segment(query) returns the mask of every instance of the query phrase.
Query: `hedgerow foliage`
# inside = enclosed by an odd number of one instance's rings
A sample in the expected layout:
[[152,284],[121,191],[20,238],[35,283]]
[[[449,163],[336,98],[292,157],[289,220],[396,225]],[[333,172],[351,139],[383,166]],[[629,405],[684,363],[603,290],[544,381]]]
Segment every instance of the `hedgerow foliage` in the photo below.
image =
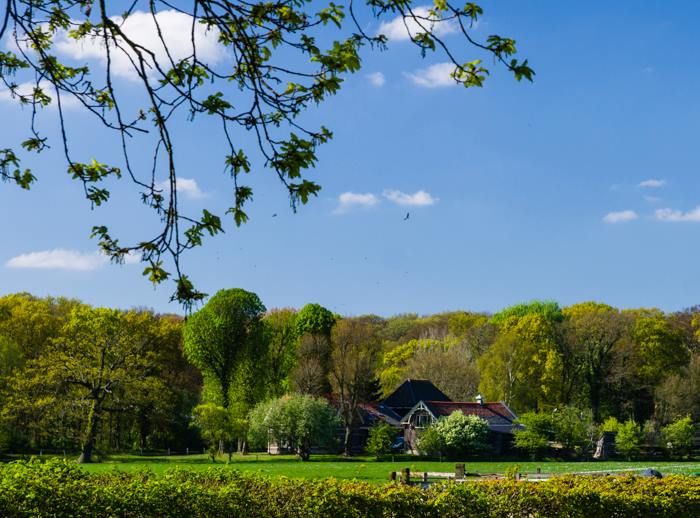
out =
[[229,470],[213,469],[203,472],[172,470],[159,477],[149,472],[125,473],[116,471],[98,475],[89,475],[74,465],[61,461],[39,462],[32,461],[7,464],[0,468],[0,515],[5,517],[24,516],[119,516],[140,517],[153,516],[184,517],[215,516],[300,518],[313,516],[354,517],[487,517],[491,516],[576,517],[600,516],[625,517],[700,516],[700,479],[674,476],[658,480],[633,477],[563,477],[544,482],[489,481],[459,484],[436,484],[427,490],[398,485],[377,486],[353,481],[271,478]]

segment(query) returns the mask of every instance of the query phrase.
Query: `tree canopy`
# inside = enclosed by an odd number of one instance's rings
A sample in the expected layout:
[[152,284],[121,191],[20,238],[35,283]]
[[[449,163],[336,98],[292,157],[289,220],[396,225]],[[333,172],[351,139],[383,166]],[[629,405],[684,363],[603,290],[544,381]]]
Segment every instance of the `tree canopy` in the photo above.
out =
[[[95,224],[91,230],[103,252],[119,263],[129,254],[138,254],[146,265],[144,273],[155,285],[171,278],[175,280],[173,298],[188,306],[205,298],[181,268],[180,257],[184,251],[202,245],[204,238],[224,232],[223,216],[205,208],[200,215],[184,213],[178,204],[177,152],[183,145],[173,128],[184,116],[195,123],[218,122],[225,143],[220,162],[232,179],[232,195],[225,213],[239,226],[248,220],[246,206],[254,194],[244,175],[266,167],[274,172],[286,191],[293,211],[318,193],[321,186],[308,178],[307,171],[316,165],[318,147],[333,138],[330,128],[305,125],[300,118],[310,106],[318,105],[339,91],[345,77],[361,69],[361,49],[385,49],[387,36],[365,31],[368,21],[396,17],[402,21],[411,40],[421,54],[440,53],[453,65],[452,79],[465,87],[482,87],[490,72],[482,58],[491,58],[519,80],[534,78],[527,60],[518,60],[515,39],[493,34],[480,41],[473,33],[474,24],[483,16],[483,9],[475,3],[457,4],[436,0],[428,7],[401,0],[370,0],[345,6],[330,2],[295,1],[265,2],[239,2],[200,0],[184,4],[158,0],[135,0],[123,8],[102,0],[13,0],[0,5],[0,40],[11,40],[10,49],[0,52],[0,80],[17,104],[29,107],[26,132],[19,141],[0,145],[0,178],[28,190],[40,175],[27,166],[28,156],[54,145],[46,135],[36,113],[52,104],[60,129],[58,146],[64,153],[68,174],[81,186],[91,207],[110,202],[110,181],[125,178],[137,185],[142,203],[154,211],[160,226],[151,234],[126,242],[105,224]],[[113,135],[122,158],[87,156],[75,147],[65,113],[68,103],[92,117],[96,125]],[[145,145],[153,148],[151,163],[143,163],[134,156],[133,149]],[[450,32],[462,37],[459,43],[447,43],[442,36],[447,25]],[[251,132],[254,144],[246,146],[243,134]]]
[[188,360],[200,370],[208,381],[215,383],[222,406],[227,409],[233,397],[245,406],[254,404],[257,400],[255,393],[260,391],[263,381],[258,360],[265,355],[261,349],[265,346],[262,318],[266,308],[256,294],[240,289],[219,290],[199,311],[188,317],[184,333],[184,351]]

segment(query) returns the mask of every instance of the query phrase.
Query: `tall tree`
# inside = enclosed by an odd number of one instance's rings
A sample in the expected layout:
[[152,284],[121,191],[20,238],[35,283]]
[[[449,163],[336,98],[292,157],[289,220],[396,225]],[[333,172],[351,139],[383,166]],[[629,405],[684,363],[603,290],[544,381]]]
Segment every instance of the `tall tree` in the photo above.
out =
[[558,402],[561,357],[557,349],[555,327],[562,317],[561,310],[555,302],[535,302],[513,306],[493,316],[491,320],[498,327],[498,336],[492,347],[479,358],[481,373],[480,389],[486,397],[501,399],[521,410],[552,406]]
[[[206,380],[214,383],[222,406],[227,409],[233,399],[249,407],[253,406],[260,397],[263,381],[259,367],[264,362],[265,350],[265,339],[262,318],[266,309],[256,294],[240,289],[219,290],[199,311],[189,317],[185,326],[184,339],[184,351],[187,358],[191,363],[201,370]],[[236,392],[234,399],[232,389]]]
[[292,372],[292,386],[296,391],[317,396],[327,393],[330,389],[328,378],[331,361],[331,331],[336,321],[336,316],[327,309],[318,304],[312,303],[304,306],[297,315],[295,321],[296,332],[299,338],[299,344],[297,350],[296,366]]
[[116,393],[133,397],[142,391],[143,386],[154,374],[158,361],[157,348],[154,343],[158,335],[154,330],[158,323],[152,314],[144,312],[122,312],[115,310],[79,306],[73,309],[59,336],[51,342],[42,355],[28,363],[28,368],[21,371],[16,378],[18,399],[12,405],[37,406],[56,412],[67,405],[76,409],[81,413],[84,426],[79,463],[91,463],[101,420],[105,414],[107,404],[114,399]]
[[565,346],[568,354],[574,361],[578,368],[586,390],[587,402],[593,413],[593,417],[596,422],[600,421],[601,396],[613,362],[614,348],[629,332],[629,320],[616,309],[609,305],[592,302],[588,302],[574,305],[564,309],[565,321],[563,325]]
[[359,404],[371,397],[375,388],[376,366],[380,353],[381,342],[378,336],[377,329],[368,318],[349,318],[338,321],[333,328],[331,337],[332,349],[332,365],[330,373],[331,384],[334,394],[338,399],[339,411],[345,430],[343,442],[343,450],[345,455],[351,455],[351,443],[352,433],[357,421],[357,413]]
[[[135,0],[125,7],[105,0],[15,0],[0,5],[0,40],[13,42],[0,56],[0,79],[18,105],[28,105],[28,135],[21,145],[26,153],[45,151],[50,143],[37,124],[36,110],[54,104],[68,173],[80,184],[91,206],[107,203],[111,194],[104,181],[126,177],[137,185],[142,203],[154,211],[162,226],[154,235],[141,236],[133,243],[124,243],[102,223],[92,227],[102,249],[117,262],[137,250],[147,265],[144,273],[154,284],[175,276],[176,288],[173,297],[187,305],[204,298],[180,267],[180,253],[202,244],[205,235],[223,232],[221,217],[206,209],[199,215],[183,214],[178,206],[176,152],[181,147],[174,125],[182,111],[194,122],[214,117],[220,124],[225,144],[221,160],[232,177],[234,194],[227,211],[238,226],[249,219],[244,209],[254,190],[242,183],[243,175],[260,166],[272,168],[288,193],[293,209],[318,193],[320,186],[304,174],[317,163],[317,147],[333,137],[328,128],[304,126],[300,117],[309,106],[319,104],[340,90],[344,77],[361,69],[360,47],[384,48],[388,38],[381,34],[368,34],[365,29],[372,19],[388,16],[401,18],[412,41],[422,53],[437,52],[453,65],[452,79],[465,87],[482,87],[489,72],[481,60],[464,54],[467,49],[493,59],[512,73],[517,80],[534,78],[528,63],[515,58],[515,40],[494,35],[481,42],[472,30],[484,11],[475,3],[460,5],[437,1],[429,8],[398,0],[373,0],[347,7],[328,1],[238,2],[207,0],[174,4],[165,0]],[[69,101],[92,118],[99,127],[112,134],[123,155],[117,163],[109,164],[99,157],[79,158],[63,111]],[[22,154],[13,142],[0,147],[0,177],[28,190],[37,177],[21,165]],[[142,164],[131,151],[145,143],[154,145],[153,164]],[[462,36],[461,43],[448,46],[442,38],[444,26]],[[77,65],[64,50],[74,47],[97,62],[83,59]],[[253,147],[239,148],[244,131],[254,131]],[[165,269],[163,261],[170,256],[172,268]],[[166,189],[155,177],[166,177]],[[128,86],[118,79],[129,78]]]
[[266,364],[267,378],[267,395],[273,397],[279,397],[290,390],[290,374],[295,365],[298,340],[296,321],[297,312],[292,309],[274,309],[267,313],[264,318],[265,329],[267,337],[268,351]]

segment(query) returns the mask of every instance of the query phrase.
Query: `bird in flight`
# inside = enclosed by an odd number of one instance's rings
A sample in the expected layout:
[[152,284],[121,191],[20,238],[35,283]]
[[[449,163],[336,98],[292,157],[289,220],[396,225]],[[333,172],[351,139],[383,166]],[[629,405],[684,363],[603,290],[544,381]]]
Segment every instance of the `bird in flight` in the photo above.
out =
[[404,216],[403,221],[405,221],[409,219],[410,215],[410,214],[411,213],[407,212],[405,218]]

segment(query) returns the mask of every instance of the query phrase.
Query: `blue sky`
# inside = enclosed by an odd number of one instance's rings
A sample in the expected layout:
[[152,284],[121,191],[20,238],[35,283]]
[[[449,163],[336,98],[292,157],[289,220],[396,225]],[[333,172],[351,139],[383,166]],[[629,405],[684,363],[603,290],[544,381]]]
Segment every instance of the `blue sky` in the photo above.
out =
[[[536,298],[554,299],[565,305],[592,299],[624,307],[654,306],[670,311],[699,303],[700,208],[698,140],[700,133],[700,45],[695,34],[700,4],[680,1],[671,9],[661,2],[593,2],[585,5],[548,1],[484,3],[485,14],[474,35],[483,38],[493,33],[512,36],[537,72],[535,83],[518,83],[496,69],[483,90],[450,86],[440,73],[441,55],[422,58],[409,42],[393,39],[387,52],[364,52],[362,71],[347,80],[341,94],[307,115],[307,121],[325,124],[336,133],[333,141],[321,149],[314,177],[323,187],[319,197],[293,215],[282,188],[267,170],[257,169],[251,178],[256,194],[250,208],[251,222],[238,230],[228,221],[225,233],[185,256],[184,267],[199,288],[211,294],[220,288],[241,287],[256,292],[268,307],[295,306],[315,301],[343,314],[416,312],[427,313],[453,309],[493,311],[511,304]],[[130,185],[117,186],[110,206],[91,211],[77,184],[69,180],[56,146],[32,162],[40,181],[29,193],[0,183],[0,294],[22,291],[76,297],[90,303],[117,307],[148,306],[160,311],[182,311],[168,301],[172,286],[150,287],[137,264],[110,266],[95,255],[96,243],[88,239],[91,226],[108,221],[126,236],[142,236],[157,225]],[[183,123],[178,126],[180,177],[187,179],[182,207],[197,213],[204,207],[225,208],[232,189],[221,167],[221,137],[212,126]],[[72,117],[73,142],[83,158],[116,158],[115,141],[95,128],[87,116]],[[0,91],[0,147],[10,147],[25,138],[28,113],[8,104]],[[50,108],[42,114],[47,135],[56,132]],[[144,145],[135,152],[144,158],[150,150]],[[447,33],[445,40],[456,45],[461,40]],[[479,55],[467,48],[464,57]]]

